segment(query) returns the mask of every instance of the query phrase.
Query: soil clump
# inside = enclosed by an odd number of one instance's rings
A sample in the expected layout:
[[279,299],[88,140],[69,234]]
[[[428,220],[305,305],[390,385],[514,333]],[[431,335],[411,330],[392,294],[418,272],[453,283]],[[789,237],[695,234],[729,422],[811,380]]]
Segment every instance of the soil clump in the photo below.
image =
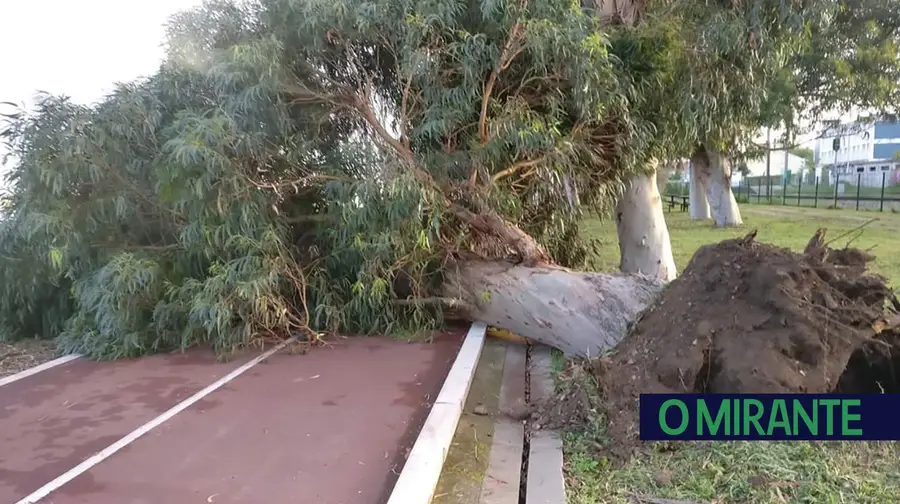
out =
[[[612,444],[602,451],[621,457],[631,454],[638,443],[638,395],[645,393],[900,393],[900,380],[894,370],[900,363],[900,304],[884,278],[866,270],[873,254],[853,248],[831,249],[824,243],[825,230],[820,228],[802,254],[757,241],[755,231],[743,238],[727,240],[700,248],[682,273],[639,318],[611,355],[589,362],[575,363],[564,372],[568,378],[555,401],[544,408],[544,424],[561,428],[579,422],[595,422],[601,414],[607,423],[605,438]],[[592,395],[584,387],[597,389]]]

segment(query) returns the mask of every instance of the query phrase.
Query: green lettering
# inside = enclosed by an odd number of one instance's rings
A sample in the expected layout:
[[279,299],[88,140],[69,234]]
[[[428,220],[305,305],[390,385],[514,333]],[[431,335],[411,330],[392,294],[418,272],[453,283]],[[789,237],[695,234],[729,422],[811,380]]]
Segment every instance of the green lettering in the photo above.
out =
[[826,435],[830,436],[834,435],[834,408],[839,405],[841,401],[837,399],[823,399],[819,401],[819,405],[827,407],[826,414]]
[[[744,435],[750,435],[750,425],[753,424],[758,435],[763,435],[764,431],[761,426],[759,420],[763,415],[763,405],[759,400],[753,399],[745,399],[743,402],[743,417],[744,415],[743,425]],[[756,412],[752,413],[750,412],[751,406],[756,406]]]
[[769,419],[767,431],[767,436],[772,436],[775,429],[780,428],[784,430],[785,435],[789,436],[791,435],[790,422],[789,423],[785,400],[781,399],[777,399],[773,401],[772,408]]
[[741,402],[738,398],[737,400],[733,401],[733,427],[732,432],[735,436],[740,435],[740,410]]
[[722,423],[724,422],[726,435],[730,434],[730,400],[725,398],[719,406],[714,422],[704,399],[699,399],[697,406],[698,413],[697,430],[697,436],[702,435],[705,424],[710,435],[716,435],[718,432]]
[[[688,408],[682,401],[675,399],[671,399],[664,402],[660,408],[658,416],[659,424],[660,428],[668,435],[676,436],[681,434],[687,429],[689,421]],[[673,429],[669,427],[666,421],[666,411],[673,406],[674,406],[681,410],[681,423],[677,428]]]
[[842,412],[842,435],[847,436],[861,436],[863,432],[861,428],[850,428],[848,424],[851,421],[861,421],[861,415],[857,413],[853,414],[849,413],[850,406],[860,406],[860,400],[856,399],[841,400]]
[[802,401],[794,398],[792,407],[793,415],[793,431],[795,435],[799,435],[800,423],[800,418],[802,417],[807,430],[812,436],[818,436],[818,409],[816,400],[813,401],[812,417],[808,414],[803,405]]

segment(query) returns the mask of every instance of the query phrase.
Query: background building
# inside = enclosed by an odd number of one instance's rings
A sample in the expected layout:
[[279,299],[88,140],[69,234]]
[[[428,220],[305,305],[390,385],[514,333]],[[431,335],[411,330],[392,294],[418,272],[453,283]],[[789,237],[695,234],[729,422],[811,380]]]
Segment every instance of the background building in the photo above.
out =
[[[844,123],[827,128],[815,142],[814,147],[817,174],[829,185],[836,180],[854,185],[858,182],[864,186],[881,186],[883,179],[888,186],[900,183],[900,123],[883,121],[863,123]],[[833,150],[836,142],[839,147],[837,151]]]

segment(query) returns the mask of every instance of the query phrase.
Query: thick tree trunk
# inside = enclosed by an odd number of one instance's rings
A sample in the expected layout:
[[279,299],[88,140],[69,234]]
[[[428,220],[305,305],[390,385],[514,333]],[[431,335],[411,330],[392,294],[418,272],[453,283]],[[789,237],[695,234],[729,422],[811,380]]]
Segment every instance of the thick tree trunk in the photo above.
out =
[[692,159],[689,170],[689,177],[690,181],[689,192],[689,211],[691,220],[705,220],[711,218],[709,204],[707,198],[707,178],[706,174],[697,169]]
[[[673,280],[676,276],[676,271],[669,234],[664,217],[662,204],[657,184],[658,177],[654,174],[635,175],[627,185],[616,206],[616,220],[620,251],[620,270],[625,273],[641,274],[651,276],[665,282]],[[659,174],[667,178],[667,170],[660,170]]]
[[580,272],[554,266],[527,267],[503,261],[468,261],[456,263],[445,270],[444,297],[458,301],[453,307],[469,320],[478,320],[561,350],[568,355],[597,356],[617,344],[626,333],[629,325],[652,300],[662,287],[662,283],[653,278],[635,275]]
[[712,217],[717,227],[728,227],[741,225],[742,221],[739,209],[731,187],[731,167],[726,157],[717,152],[700,148],[691,160],[694,170],[703,174],[703,178],[706,182],[706,192]]

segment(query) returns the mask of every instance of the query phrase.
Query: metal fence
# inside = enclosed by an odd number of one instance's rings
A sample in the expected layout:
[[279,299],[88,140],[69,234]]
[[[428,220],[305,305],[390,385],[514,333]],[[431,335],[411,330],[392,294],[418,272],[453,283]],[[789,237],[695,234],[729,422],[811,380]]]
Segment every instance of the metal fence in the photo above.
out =
[[[738,203],[775,204],[797,206],[882,211],[900,212],[900,184],[892,183],[887,172],[882,172],[879,182],[867,179],[866,174],[836,176],[833,184],[822,182],[817,176],[813,181],[799,177],[789,184],[782,184],[762,178],[742,182],[732,188]],[[687,184],[680,183],[668,184],[666,195],[687,196],[689,190]]]

